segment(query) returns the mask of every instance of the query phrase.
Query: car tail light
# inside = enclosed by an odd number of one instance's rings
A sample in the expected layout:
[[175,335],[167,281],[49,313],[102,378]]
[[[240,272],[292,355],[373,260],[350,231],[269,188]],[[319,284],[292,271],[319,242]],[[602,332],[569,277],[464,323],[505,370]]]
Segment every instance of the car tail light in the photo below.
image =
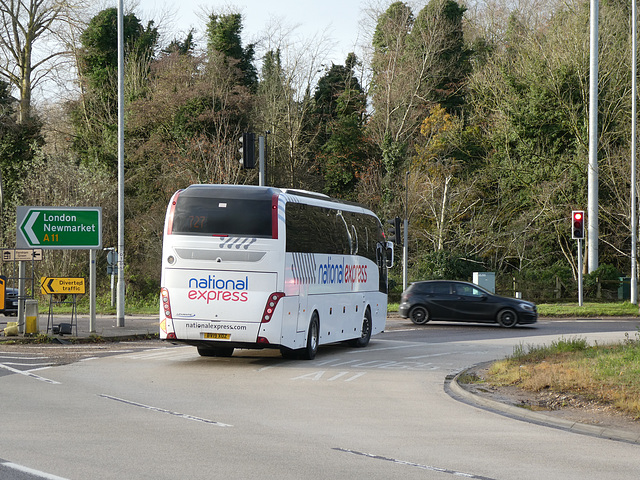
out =
[[281,298],[285,295],[283,292],[275,292],[270,294],[265,307],[262,317],[261,323],[268,323],[271,319],[278,303]]

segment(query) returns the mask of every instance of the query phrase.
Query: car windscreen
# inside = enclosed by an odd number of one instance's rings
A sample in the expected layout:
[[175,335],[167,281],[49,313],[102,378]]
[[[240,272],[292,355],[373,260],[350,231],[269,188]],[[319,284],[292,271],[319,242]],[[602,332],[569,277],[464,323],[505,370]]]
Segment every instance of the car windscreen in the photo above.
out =
[[180,195],[177,200],[173,218],[172,232],[178,234],[231,236],[272,237],[272,202],[270,197],[257,199],[237,198],[221,198]]

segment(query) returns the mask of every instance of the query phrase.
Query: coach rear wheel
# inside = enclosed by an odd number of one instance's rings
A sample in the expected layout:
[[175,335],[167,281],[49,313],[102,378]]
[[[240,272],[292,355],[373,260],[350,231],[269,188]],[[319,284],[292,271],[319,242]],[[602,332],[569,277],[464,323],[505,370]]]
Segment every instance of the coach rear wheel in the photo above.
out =
[[317,352],[319,340],[319,318],[317,312],[314,312],[311,318],[308,331],[306,347],[302,351],[302,355],[301,355],[303,359],[311,360],[315,358]]
[[351,340],[350,345],[355,347],[360,348],[367,346],[370,340],[372,331],[372,323],[370,310],[367,307],[363,320],[361,334],[359,338]]

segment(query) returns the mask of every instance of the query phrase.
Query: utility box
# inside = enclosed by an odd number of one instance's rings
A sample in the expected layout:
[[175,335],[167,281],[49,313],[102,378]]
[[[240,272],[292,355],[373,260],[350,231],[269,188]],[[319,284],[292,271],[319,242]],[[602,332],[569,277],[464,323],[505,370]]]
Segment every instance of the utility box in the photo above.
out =
[[25,302],[25,335],[34,335],[39,333],[39,324],[38,305],[38,301],[33,299],[26,299]]
[[492,293],[495,293],[495,272],[473,272],[473,283],[477,285],[482,287]]
[[620,283],[618,289],[618,300],[630,300],[631,296],[631,277],[619,277]]

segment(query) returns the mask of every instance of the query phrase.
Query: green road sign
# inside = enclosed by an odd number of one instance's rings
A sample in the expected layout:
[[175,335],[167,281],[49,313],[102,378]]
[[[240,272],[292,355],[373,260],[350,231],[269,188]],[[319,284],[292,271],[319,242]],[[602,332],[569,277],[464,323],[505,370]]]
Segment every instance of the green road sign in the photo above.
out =
[[16,248],[69,249],[100,249],[102,245],[101,230],[101,207],[29,207],[19,206],[17,210],[17,229]]

